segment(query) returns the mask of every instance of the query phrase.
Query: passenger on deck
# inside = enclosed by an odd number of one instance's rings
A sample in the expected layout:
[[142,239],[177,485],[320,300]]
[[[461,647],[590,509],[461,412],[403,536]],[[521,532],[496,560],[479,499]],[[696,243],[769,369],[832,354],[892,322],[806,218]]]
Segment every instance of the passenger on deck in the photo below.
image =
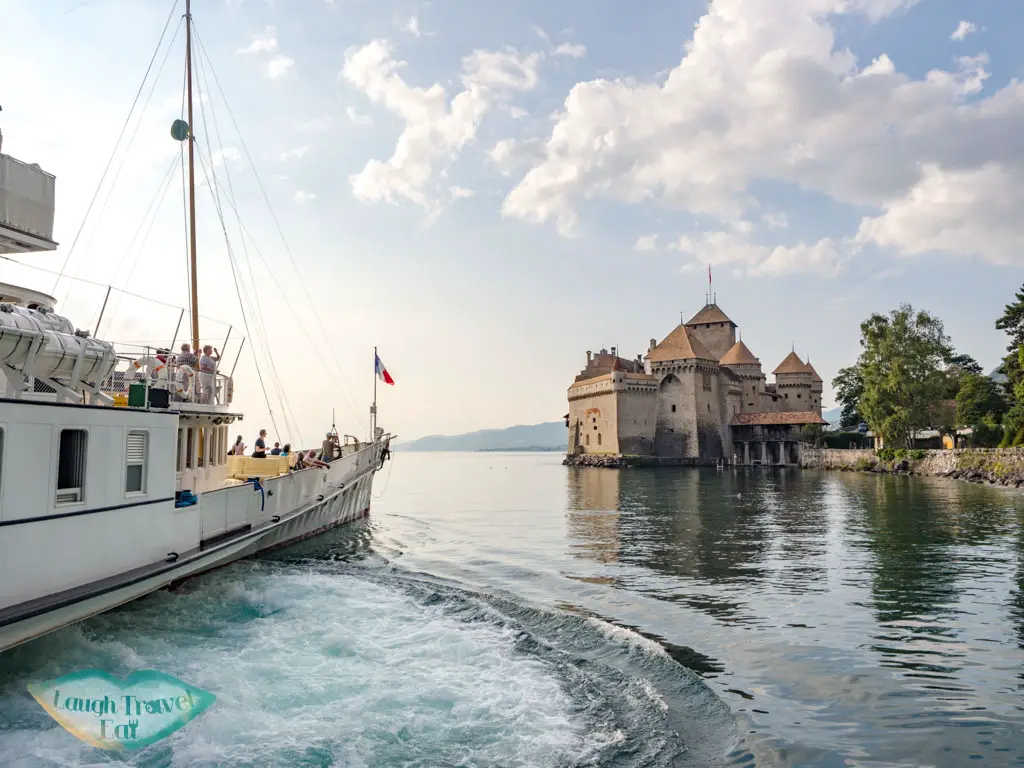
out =
[[174,363],[177,366],[190,366],[193,370],[197,368],[197,359],[191,350],[191,346],[187,343],[181,344],[181,352],[175,356]]
[[220,358],[219,352],[210,345],[204,345],[203,353],[199,360],[199,372],[198,376],[200,392],[200,402],[204,404],[213,404],[214,400],[215,377]]
[[306,455],[304,461],[304,465],[307,467],[321,467],[326,468],[328,464],[317,459],[315,453],[315,449],[310,449]]
[[235,443],[230,451],[231,455],[244,456],[245,448],[245,444],[243,443],[243,439],[241,435],[238,435]]
[[335,450],[336,438],[332,432],[328,432],[325,439],[323,440],[321,449],[320,460],[326,462],[332,461],[336,457]]
[[276,456],[281,455],[282,451],[281,447],[279,442],[275,442],[273,447],[270,452],[271,455]]
[[255,442],[255,446],[253,454],[253,458],[266,458],[266,442],[265,440],[267,432],[265,429],[261,429],[257,439]]
[[291,453],[291,448],[290,443],[286,443],[281,450],[280,453],[281,456],[289,456]]

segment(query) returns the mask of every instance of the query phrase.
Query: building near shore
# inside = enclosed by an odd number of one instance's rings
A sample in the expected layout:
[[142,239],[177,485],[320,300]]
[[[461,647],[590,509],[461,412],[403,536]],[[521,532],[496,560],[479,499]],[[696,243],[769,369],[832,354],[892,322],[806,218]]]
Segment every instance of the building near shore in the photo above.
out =
[[688,321],[677,326],[660,343],[651,338],[646,354],[631,359],[620,357],[616,348],[587,353],[587,363],[568,390],[569,454],[639,456],[698,463],[722,460],[739,464],[796,464],[800,429],[810,424],[827,424],[821,416],[823,381],[811,364],[792,352],[772,371],[774,382],[769,383],[758,358],[737,335],[738,327],[709,295],[707,304]]

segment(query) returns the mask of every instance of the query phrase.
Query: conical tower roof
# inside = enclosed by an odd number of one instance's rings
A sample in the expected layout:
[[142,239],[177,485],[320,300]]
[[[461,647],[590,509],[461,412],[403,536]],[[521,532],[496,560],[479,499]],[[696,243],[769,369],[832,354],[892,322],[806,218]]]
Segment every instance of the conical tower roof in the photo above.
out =
[[806,365],[794,351],[787,356],[773,372],[773,374],[791,374],[810,373]]
[[811,364],[809,359],[805,365],[811,374],[812,380],[816,383],[823,383],[823,380]]
[[714,302],[706,305],[685,324],[688,326],[718,323],[729,323],[735,326],[736,325]]
[[745,344],[740,340],[730,348],[720,360],[720,365],[725,366],[760,365],[760,361],[756,358]]
[[713,361],[716,359],[697,338],[689,333],[684,325],[679,325],[651,352],[650,357],[651,362],[658,362],[672,360],[700,359]]

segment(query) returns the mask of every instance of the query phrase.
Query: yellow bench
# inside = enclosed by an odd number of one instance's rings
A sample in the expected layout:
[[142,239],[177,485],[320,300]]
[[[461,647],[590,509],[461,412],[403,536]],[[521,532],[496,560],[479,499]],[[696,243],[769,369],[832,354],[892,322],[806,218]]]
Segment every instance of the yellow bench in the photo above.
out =
[[289,470],[293,456],[271,456],[261,459],[244,456],[230,455],[227,461],[227,472],[229,477],[244,479],[255,477],[265,478],[286,474]]

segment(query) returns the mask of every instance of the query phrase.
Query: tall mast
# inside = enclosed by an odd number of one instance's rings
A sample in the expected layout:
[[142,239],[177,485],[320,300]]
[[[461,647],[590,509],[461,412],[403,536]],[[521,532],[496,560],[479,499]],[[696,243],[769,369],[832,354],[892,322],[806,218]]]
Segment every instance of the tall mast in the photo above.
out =
[[185,0],[186,18],[186,74],[187,78],[188,140],[189,199],[190,217],[189,223],[190,245],[190,270],[192,334],[193,350],[195,354],[199,354],[199,323],[197,277],[196,203],[195,196],[193,112],[192,38],[191,0]]

